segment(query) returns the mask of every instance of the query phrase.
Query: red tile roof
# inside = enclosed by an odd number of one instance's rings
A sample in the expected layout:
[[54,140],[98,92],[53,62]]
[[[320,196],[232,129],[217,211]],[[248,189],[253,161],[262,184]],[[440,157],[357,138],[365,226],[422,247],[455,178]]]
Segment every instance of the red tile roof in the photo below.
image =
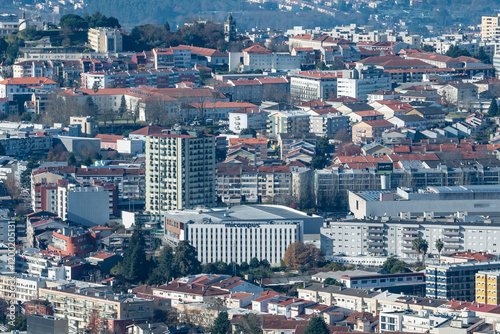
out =
[[241,51],[251,54],[269,54],[273,53],[269,50],[257,44],[254,45]]
[[162,130],[168,129],[166,128],[161,126],[155,125],[150,125],[132,132],[129,134],[138,135],[145,135],[145,136],[154,134],[158,134],[162,132]]
[[0,82],[0,84],[7,85],[36,85],[49,84],[54,85],[57,83],[45,77],[25,77],[23,78],[8,78]]

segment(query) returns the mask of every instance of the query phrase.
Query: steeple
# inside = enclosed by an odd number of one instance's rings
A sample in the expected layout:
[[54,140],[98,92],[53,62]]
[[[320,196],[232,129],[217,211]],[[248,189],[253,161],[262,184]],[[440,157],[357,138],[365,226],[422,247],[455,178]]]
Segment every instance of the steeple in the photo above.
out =
[[231,12],[229,12],[225,23],[224,24],[224,33],[226,42],[228,42],[236,40],[236,22],[233,18]]

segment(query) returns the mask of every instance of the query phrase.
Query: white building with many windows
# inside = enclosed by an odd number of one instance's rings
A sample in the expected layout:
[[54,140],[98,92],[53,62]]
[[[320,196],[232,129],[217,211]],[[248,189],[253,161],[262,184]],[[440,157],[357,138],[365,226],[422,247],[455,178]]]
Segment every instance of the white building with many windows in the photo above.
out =
[[213,263],[219,261],[227,263],[233,262],[237,263],[248,262],[254,257],[260,260],[266,259],[273,265],[279,264],[285,253],[288,246],[297,241],[303,241],[303,233],[314,233],[321,225],[324,218],[314,215],[310,215],[279,205],[242,205],[227,209],[217,209],[197,211],[171,211],[162,213],[165,221],[165,236],[168,241],[175,244],[183,240],[187,240],[198,250],[198,259],[203,263]]

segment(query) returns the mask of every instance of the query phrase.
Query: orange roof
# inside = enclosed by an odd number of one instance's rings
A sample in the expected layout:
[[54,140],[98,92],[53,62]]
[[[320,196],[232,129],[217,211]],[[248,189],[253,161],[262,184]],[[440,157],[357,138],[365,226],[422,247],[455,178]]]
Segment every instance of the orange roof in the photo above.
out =
[[393,127],[394,125],[394,124],[384,119],[381,119],[377,120],[370,120],[364,121],[353,126],[356,126],[362,123],[363,123],[372,127]]
[[236,145],[239,143],[243,143],[253,145],[259,145],[266,144],[267,146],[267,138],[230,138],[230,145]]
[[354,111],[353,113],[360,116],[361,117],[378,116],[383,116],[383,114],[375,110],[367,110],[365,111]]
[[111,142],[116,143],[118,139],[119,140],[124,138],[124,137],[120,135],[113,135],[103,134],[99,134],[94,138],[101,139],[101,142]]
[[74,91],[71,89],[67,89],[58,94],[60,95],[72,96],[99,95],[123,95],[130,91],[132,89],[130,88],[107,88],[103,89],[99,89],[96,93],[93,89],[78,89]]
[[314,71],[301,71],[303,72],[299,72],[298,75],[307,77],[316,78],[326,78],[324,79],[331,78],[342,78],[342,72],[332,72]]
[[143,135],[160,134],[162,131],[163,130],[167,128],[155,125],[150,125],[132,132],[129,134],[138,135]]
[[245,102],[231,102],[217,101],[217,102],[195,103],[190,103],[189,106],[196,108],[212,109],[215,108],[257,108],[258,106],[254,104]]
[[269,50],[257,44],[243,50],[241,51],[251,54],[269,54],[273,53]]
[[0,82],[0,84],[7,85],[36,85],[47,84],[51,84],[55,85],[57,83],[45,77],[25,77],[23,78],[9,78],[4,80]]

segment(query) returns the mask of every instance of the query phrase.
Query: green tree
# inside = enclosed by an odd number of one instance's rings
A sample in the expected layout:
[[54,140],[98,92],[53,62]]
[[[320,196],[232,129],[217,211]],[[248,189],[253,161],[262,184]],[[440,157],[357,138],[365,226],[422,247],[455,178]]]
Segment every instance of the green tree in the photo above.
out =
[[177,272],[180,276],[184,276],[198,274],[201,272],[201,264],[197,257],[197,252],[195,248],[191,245],[190,245],[189,241],[184,240],[180,241],[176,248],[175,247],[174,264]]
[[498,112],[498,105],[496,101],[496,98],[493,98],[490,104],[488,111],[488,116],[493,117],[497,116]]
[[164,26],[165,30],[170,32],[171,28],[170,29],[170,25],[168,21],[165,21]]
[[393,256],[389,256],[383,264],[381,268],[385,270],[389,273],[403,273],[411,271],[407,268],[408,267],[406,263],[397,259]]
[[311,163],[311,168],[316,170],[325,168],[328,162],[328,159],[324,156],[320,156],[316,155],[312,158]]
[[317,70],[321,70],[322,71],[327,70],[328,67],[326,65],[324,61],[319,61],[318,63],[317,61],[316,68]]
[[428,52],[435,52],[436,50],[434,46],[430,45],[424,45],[422,48],[423,51]]
[[420,262],[425,263],[425,256],[427,252],[428,248],[428,242],[420,237],[413,239],[412,244],[412,248],[416,251],[418,255],[417,256],[423,253],[422,260],[423,261]]
[[127,113],[127,108],[126,101],[124,95],[122,95],[121,101],[118,112],[119,112],[120,117],[123,118]]
[[257,134],[256,130],[250,127],[248,128],[243,129],[240,133],[240,135],[250,135],[254,138],[255,138]]
[[231,324],[228,317],[228,313],[225,311],[221,311],[218,315],[214,322],[211,333],[214,334],[230,334],[231,332]]
[[480,47],[477,54],[476,53],[475,58],[486,64],[490,63],[490,57],[486,53],[484,49],[484,47]]
[[440,263],[440,259],[441,253],[444,247],[444,244],[442,240],[441,239],[437,239],[439,240],[436,240],[435,244],[435,248],[437,249],[439,256],[439,261]]
[[150,278],[147,284],[154,285],[160,285],[165,283],[169,281],[174,274],[172,266],[173,262],[173,250],[169,245],[165,245],[162,249],[159,256],[157,258],[157,265],[154,269]]
[[270,268],[271,266],[268,260],[266,259],[264,259],[260,261],[260,266],[264,268]]
[[461,56],[465,56],[469,57],[471,56],[469,52],[465,49],[461,49],[460,47],[456,46],[451,46],[445,54],[446,56],[454,58]]
[[88,24],[81,16],[74,14],[67,14],[62,16],[59,23],[62,29],[66,27],[72,30],[83,30],[88,29]]
[[85,166],[91,166],[93,163],[92,158],[88,157],[84,159],[82,164]]
[[14,324],[9,326],[9,330],[12,331],[18,330],[19,331],[26,331],[27,327],[27,316],[25,315],[18,315],[20,316],[16,316],[14,320]]
[[427,240],[423,239],[422,238],[421,249],[423,254],[422,258],[422,262],[424,266],[425,265],[425,261],[426,255],[427,254],[429,245]]
[[259,260],[255,257],[253,258],[252,258],[250,262],[250,266],[251,268],[255,268],[259,267]]
[[342,286],[342,283],[333,278],[330,277],[324,280],[324,282],[325,284],[330,285],[338,286]]
[[145,250],[145,242],[141,224],[136,224],[128,246],[124,254],[121,264],[121,276],[134,283],[145,282],[149,274],[149,263],[147,260]]
[[318,315],[311,317],[309,320],[308,326],[306,328],[304,332],[304,334],[329,334],[329,332],[326,323],[323,318],[322,316],[316,316]]
[[77,164],[77,162],[75,154],[72,152],[71,152],[68,158],[68,162],[67,160],[68,166],[76,166]]
[[20,179],[22,187],[26,189],[30,189],[31,187],[31,174],[33,169],[38,168],[39,164],[36,158],[32,157],[28,160],[28,162],[26,168],[21,174],[21,178]]

